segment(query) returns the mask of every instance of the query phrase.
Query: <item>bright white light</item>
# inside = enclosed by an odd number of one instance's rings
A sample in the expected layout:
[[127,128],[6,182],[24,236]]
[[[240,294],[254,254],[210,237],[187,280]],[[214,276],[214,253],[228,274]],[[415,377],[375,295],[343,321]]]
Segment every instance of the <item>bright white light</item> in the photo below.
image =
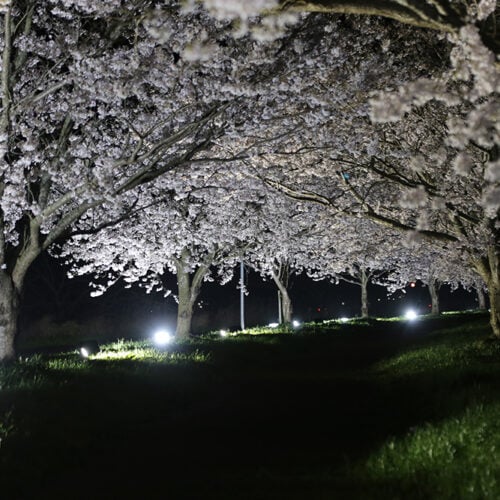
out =
[[279,323],[273,322],[271,323],[269,323],[268,327],[273,328],[275,328],[279,326]]
[[339,321],[343,323],[345,323],[349,321],[349,318],[345,317],[341,317],[340,319],[339,317]]
[[154,335],[154,342],[158,345],[165,345],[171,342],[172,341],[172,337],[168,331],[164,330],[158,330]]
[[294,328],[298,328],[301,324],[300,321],[296,320],[295,319],[292,323],[292,324]]
[[219,331],[221,337],[225,337],[229,334],[228,333],[226,330],[222,329],[221,328],[220,333]]
[[417,314],[414,310],[410,309],[406,311],[405,316],[406,319],[411,321],[416,319],[418,315]]
[[80,348],[80,353],[82,357],[87,358],[88,358],[90,354],[87,348],[83,347]]

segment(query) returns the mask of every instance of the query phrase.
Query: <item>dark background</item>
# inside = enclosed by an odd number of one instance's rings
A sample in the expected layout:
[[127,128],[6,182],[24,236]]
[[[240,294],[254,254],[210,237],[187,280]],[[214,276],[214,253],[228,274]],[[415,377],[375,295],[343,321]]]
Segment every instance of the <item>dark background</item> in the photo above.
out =
[[[20,327],[21,337],[63,335],[120,338],[135,338],[148,337],[156,328],[163,327],[175,331],[177,305],[172,295],[166,298],[160,293],[148,294],[138,285],[126,290],[120,281],[103,295],[96,298],[91,297],[87,277],[68,278],[61,262],[45,254],[34,263],[27,278],[22,302]],[[301,321],[360,316],[360,287],[342,282],[337,285],[327,281],[314,281],[302,274],[291,279],[290,293],[294,307],[294,318]],[[220,329],[240,329],[240,311],[239,269],[236,269],[234,279],[225,286],[212,282],[204,282],[194,315],[193,332],[198,333]],[[272,281],[264,281],[260,275],[247,269],[245,275],[247,294],[245,298],[245,326],[250,327],[278,321],[278,302],[277,289]],[[404,314],[405,308],[412,307],[422,314],[430,311],[430,298],[426,287],[417,281],[415,288],[407,286],[406,293],[400,292],[389,296],[382,286],[369,285],[370,316],[392,316]],[[452,293],[449,287],[443,286],[440,293],[441,311],[472,309],[477,306],[476,294],[460,289]],[[166,276],[166,283],[176,292],[176,276]]]

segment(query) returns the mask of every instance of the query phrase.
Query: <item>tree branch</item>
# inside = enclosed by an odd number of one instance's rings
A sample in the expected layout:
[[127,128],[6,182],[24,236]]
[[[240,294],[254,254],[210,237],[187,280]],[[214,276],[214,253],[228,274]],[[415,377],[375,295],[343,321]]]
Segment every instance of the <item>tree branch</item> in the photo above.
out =
[[457,5],[445,0],[315,0],[280,0],[280,9],[286,10],[346,14],[356,14],[387,17],[405,24],[410,24],[415,26],[449,32],[454,32],[464,25],[466,12],[462,5]]

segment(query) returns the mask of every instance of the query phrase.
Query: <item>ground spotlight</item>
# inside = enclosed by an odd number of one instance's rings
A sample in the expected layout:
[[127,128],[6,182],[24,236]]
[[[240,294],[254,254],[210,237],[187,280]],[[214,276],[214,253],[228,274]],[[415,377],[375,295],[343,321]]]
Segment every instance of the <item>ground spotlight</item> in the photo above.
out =
[[411,309],[410,309],[405,312],[405,318],[410,321],[415,320],[417,317],[418,316],[415,310]]
[[280,324],[276,322],[272,322],[268,324],[268,327],[273,328],[277,328],[279,325]]
[[79,352],[81,357],[84,358],[88,358],[92,355],[98,353],[100,349],[98,344],[97,341],[87,341],[79,347]]
[[223,337],[227,337],[228,335],[228,334],[227,330],[221,329],[219,332],[220,336]]
[[297,328],[301,326],[301,325],[300,321],[296,320],[293,320],[292,325],[295,328]]
[[339,321],[343,323],[345,323],[349,321],[349,318],[345,317],[341,317],[340,319],[339,317]]
[[160,346],[164,346],[172,342],[173,338],[169,332],[165,330],[162,329],[155,332],[153,336],[153,339],[156,345]]

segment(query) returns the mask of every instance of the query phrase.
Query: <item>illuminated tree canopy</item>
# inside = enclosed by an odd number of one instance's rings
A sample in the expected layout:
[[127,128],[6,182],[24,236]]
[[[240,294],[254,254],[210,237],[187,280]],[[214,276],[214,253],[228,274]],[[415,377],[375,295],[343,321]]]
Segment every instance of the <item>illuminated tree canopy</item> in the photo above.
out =
[[[477,3],[397,1],[375,2],[248,2],[151,0],[135,1],[4,0],[0,5],[1,96],[0,125],[0,359],[13,358],[19,305],[27,271],[41,251],[50,250],[73,262],[74,272],[149,281],[154,287],[162,270],[189,270],[213,264],[228,270],[234,257],[230,247],[251,251],[256,262],[279,256],[297,264],[297,269],[315,269],[312,235],[331,246],[337,244],[332,229],[365,219],[401,232],[417,239],[422,236],[441,242],[448,252],[467,253],[469,264],[484,278],[492,299],[492,327],[500,337],[500,285],[497,218],[500,205],[498,92],[499,82],[493,30],[496,2],[484,0]],[[293,224],[282,223],[297,212],[297,238],[287,237]],[[355,256],[355,242],[344,237],[345,255]],[[208,265],[202,258],[217,248],[217,258]],[[264,223],[272,239],[258,238]],[[333,274],[347,264],[330,266]],[[372,14],[403,21],[404,25]],[[282,241],[281,250],[269,244]]]

